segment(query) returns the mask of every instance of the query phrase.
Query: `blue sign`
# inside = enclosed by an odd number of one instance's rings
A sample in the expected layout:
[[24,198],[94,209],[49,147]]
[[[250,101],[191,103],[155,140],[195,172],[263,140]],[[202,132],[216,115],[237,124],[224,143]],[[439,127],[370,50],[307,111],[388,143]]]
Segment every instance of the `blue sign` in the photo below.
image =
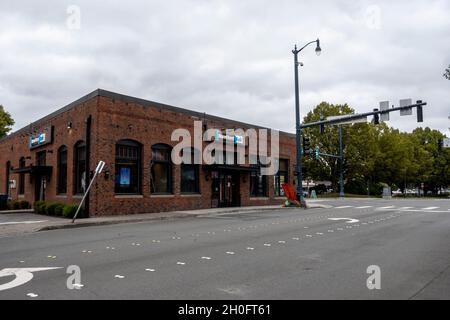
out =
[[49,127],[45,128],[40,132],[34,135],[32,133],[29,138],[29,148],[31,149],[47,144],[51,143],[52,135],[52,127]]
[[124,186],[129,186],[130,184],[130,168],[126,167],[122,167],[121,169],[120,167],[120,185]]

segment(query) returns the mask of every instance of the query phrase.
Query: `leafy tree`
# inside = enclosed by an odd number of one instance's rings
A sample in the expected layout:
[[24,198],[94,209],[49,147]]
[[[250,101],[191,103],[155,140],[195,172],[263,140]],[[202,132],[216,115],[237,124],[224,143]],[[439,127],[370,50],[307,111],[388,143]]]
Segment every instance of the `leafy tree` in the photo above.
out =
[[[373,193],[379,194],[382,186],[390,186],[394,189],[401,188],[419,187],[423,182],[426,191],[431,191],[435,194],[441,189],[450,186],[450,149],[439,150],[437,142],[445,136],[438,131],[427,128],[417,128],[411,133],[405,133],[390,127],[384,122],[377,125],[370,123],[343,124],[343,151],[344,159],[343,166],[346,183],[346,190],[353,193],[366,194],[368,189]],[[331,157],[321,157],[320,161],[313,160],[311,156],[304,156],[305,178],[316,180],[330,180],[334,189],[338,190],[339,172],[339,160]],[[310,137],[311,147],[319,146],[322,153],[339,155],[338,130],[338,125],[325,126],[324,134],[320,134],[318,127],[308,128],[303,131],[303,135]],[[346,104],[342,105],[334,105],[323,101],[304,117],[304,123],[319,121],[321,115],[325,117],[355,113],[353,109]]]
[[15,123],[10,114],[6,111],[5,111],[3,106],[1,104],[0,107],[0,138],[6,136],[8,133],[13,128],[11,128],[14,124]]

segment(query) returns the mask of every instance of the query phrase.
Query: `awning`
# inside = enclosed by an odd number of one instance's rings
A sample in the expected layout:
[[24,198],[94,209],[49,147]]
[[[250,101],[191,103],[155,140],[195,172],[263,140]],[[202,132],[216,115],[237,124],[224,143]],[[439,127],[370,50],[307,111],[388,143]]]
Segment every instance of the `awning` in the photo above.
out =
[[12,173],[28,173],[31,175],[50,175],[52,171],[52,166],[27,166],[29,167],[24,167],[11,170]]
[[209,170],[223,170],[236,171],[255,172],[259,171],[260,168],[259,167],[251,166],[231,165],[221,164],[214,164],[212,165],[204,165],[203,168]]

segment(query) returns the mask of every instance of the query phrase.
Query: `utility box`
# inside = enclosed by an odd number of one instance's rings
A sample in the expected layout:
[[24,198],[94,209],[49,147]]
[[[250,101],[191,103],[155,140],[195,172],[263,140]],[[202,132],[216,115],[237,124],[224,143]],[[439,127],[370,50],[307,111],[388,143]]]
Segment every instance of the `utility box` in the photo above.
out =
[[7,206],[8,196],[7,194],[0,194],[0,210],[7,210]]
[[383,191],[382,195],[383,199],[390,199],[392,198],[392,194],[391,189],[390,187],[383,187]]

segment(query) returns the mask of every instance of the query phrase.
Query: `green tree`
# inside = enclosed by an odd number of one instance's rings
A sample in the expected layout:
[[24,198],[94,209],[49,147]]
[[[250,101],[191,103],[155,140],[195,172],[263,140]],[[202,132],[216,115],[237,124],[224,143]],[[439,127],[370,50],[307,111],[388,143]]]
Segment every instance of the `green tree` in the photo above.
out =
[[5,136],[10,132],[12,128],[11,128],[14,124],[15,123],[10,114],[6,111],[5,111],[3,106],[1,104],[0,107],[0,138]]

